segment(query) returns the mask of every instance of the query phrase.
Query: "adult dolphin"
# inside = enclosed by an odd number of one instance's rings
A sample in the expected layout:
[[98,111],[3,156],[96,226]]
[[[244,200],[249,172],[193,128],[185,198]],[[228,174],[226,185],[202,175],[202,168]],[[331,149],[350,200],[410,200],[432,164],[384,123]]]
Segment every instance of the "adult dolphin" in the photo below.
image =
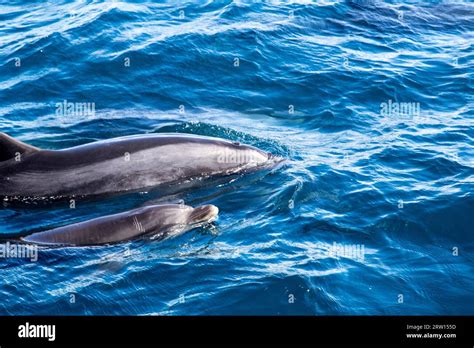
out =
[[160,185],[192,181],[198,179],[242,173],[275,164],[281,159],[251,146],[216,138],[177,133],[173,134],[156,134],[124,137],[91,143],[62,150],[43,150],[26,144],[0,132],[0,196],[7,199],[44,198],[59,198],[75,196],[91,196],[149,189]]
[[143,237],[148,237],[159,240],[176,236],[205,223],[213,221],[218,216],[218,208],[212,205],[205,205],[194,208],[183,204],[170,204],[147,206],[126,212],[102,217],[42,232],[36,233],[20,238],[23,242],[42,245],[55,246],[84,246],[112,244]]

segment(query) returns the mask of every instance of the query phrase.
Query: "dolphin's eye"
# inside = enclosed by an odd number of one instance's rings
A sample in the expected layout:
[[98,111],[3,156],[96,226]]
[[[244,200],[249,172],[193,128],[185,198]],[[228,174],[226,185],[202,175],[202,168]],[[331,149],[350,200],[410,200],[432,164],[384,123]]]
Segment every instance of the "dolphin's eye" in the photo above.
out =
[[233,145],[239,146],[242,144],[240,142],[236,141],[232,143],[234,144]]

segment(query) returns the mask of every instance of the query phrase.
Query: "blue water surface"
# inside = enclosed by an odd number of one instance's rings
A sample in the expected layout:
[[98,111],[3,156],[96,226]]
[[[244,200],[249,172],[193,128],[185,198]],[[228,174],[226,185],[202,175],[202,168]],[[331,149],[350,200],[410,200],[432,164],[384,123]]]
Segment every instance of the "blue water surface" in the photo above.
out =
[[[0,7],[0,130],[31,144],[46,149],[61,149],[98,140],[134,134],[180,132],[219,137],[247,143],[288,158],[287,163],[279,168],[164,196],[152,192],[131,194],[92,201],[80,200],[72,210],[68,202],[0,207],[0,234],[47,229],[131,209],[148,203],[183,201],[190,205],[213,204],[221,209],[217,223],[162,242],[138,241],[103,247],[40,249],[38,262],[9,258],[0,260],[0,314],[99,315],[349,315],[474,314],[474,149],[473,80],[474,4],[465,1],[388,3],[373,1],[349,2],[335,1],[255,2],[251,1],[161,2],[53,2],[2,1]],[[94,104],[94,113],[79,115],[58,112],[58,104],[66,102]],[[403,104],[414,108],[401,113],[392,106]]]

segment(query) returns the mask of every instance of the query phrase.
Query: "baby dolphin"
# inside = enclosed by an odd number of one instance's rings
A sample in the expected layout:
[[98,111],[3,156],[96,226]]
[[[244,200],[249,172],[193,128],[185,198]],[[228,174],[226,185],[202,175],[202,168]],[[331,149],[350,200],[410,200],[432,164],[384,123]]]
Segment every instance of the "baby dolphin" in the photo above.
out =
[[23,143],[3,133],[0,133],[0,197],[16,199],[56,198],[78,196],[82,197],[131,191],[145,190],[164,184],[185,183],[198,181],[197,179],[243,173],[266,167],[279,162],[280,158],[251,146],[216,138],[177,133],[171,134],[155,134],[125,137],[91,143],[62,150],[43,150]]
[[21,238],[23,242],[54,246],[85,246],[111,244],[143,237],[149,237],[153,239],[163,239],[180,235],[189,230],[208,222],[215,220],[218,214],[218,208],[213,205],[205,205],[194,208],[183,204],[160,205],[148,206],[122,213],[98,218],[91,220],[32,234]]

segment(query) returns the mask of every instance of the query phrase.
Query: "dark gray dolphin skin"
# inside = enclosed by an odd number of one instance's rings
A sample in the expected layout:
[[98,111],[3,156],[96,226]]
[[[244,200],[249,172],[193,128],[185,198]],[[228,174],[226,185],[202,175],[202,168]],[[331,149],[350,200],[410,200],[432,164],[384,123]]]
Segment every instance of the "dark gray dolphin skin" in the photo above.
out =
[[179,235],[201,224],[213,221],[218,216],[218,208],[212,205],[206,205],[194,208],[190,206],[178,204],[149,206],[118,214],[106,216],[83,222],[29,235],[20,239],[24,242],[52,246],[85,246],[111,244],[143,237],[149,236],[153,239],[163,239]]
[[148,189],[163,184],[191,181],[194,179],[235,174],[258,169],[280,161],[281,159],[251,146],[216,138],[177,133],[131,136],[96,142],[62,150],[43,150],[23,143],[3,133],[0,133],[0,197],[17,199],[32,198],[54,198],[108,194]]

